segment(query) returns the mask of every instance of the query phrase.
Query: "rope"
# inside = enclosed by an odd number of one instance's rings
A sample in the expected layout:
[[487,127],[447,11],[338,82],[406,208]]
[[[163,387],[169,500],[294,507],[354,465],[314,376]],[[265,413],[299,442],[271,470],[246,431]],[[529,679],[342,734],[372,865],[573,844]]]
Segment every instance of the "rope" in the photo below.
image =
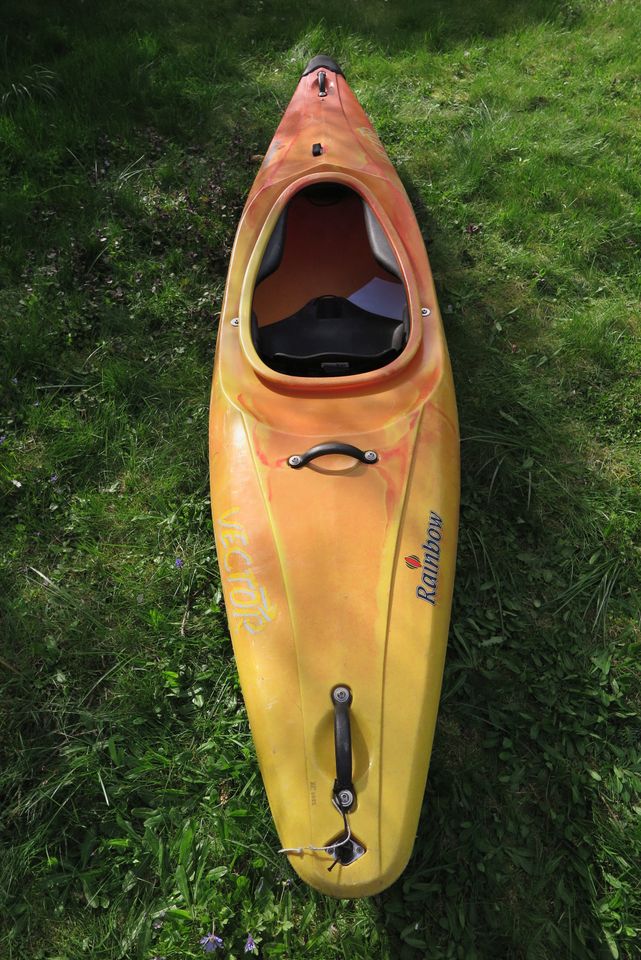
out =
[[329,845],[323,846],[304,846],[292,848],[282,848],[277,851],[281,854],[288,854],[292,853],[301,855],[306,852],[326,852],[334,854],[336,849],[348,843],[351,839],[351,829],[348,822],[346,813],[339,808],[334,798],[332,802],[338,812],[342,815],[346,836],[341,840]]

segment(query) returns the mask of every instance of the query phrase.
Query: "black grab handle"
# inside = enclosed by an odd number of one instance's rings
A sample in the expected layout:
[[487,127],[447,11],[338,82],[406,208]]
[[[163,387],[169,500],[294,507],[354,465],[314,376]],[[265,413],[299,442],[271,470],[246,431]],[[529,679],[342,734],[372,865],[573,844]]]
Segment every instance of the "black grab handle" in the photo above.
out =
[[378,461],[378,456],[376,452],[372,450],[364,451],[354,445],[337,441],[331,441],[313,446],[304,453],[300,455],[293,455],[288,458],[288,462],[289,466],[295,469],[299,469],[318,457],[333,454],[343,455],[352,457],[366,464],[372,464]]
[[333,790],[335,800],[340,810],[348,813],[355,801],[355,793],[352,778],[352,752],[350,718],[349,712],[352,700],[352,695],[348,686],[340,684],[333,688],[331,696],[334,707],[334,727],[336,770],[336,778]]

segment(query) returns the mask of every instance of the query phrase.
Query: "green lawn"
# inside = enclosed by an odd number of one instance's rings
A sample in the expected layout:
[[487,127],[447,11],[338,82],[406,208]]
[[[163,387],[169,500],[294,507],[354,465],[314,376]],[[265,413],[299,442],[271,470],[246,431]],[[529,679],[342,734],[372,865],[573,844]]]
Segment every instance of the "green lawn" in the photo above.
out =
[[[0,475],[1,733],[0,957],[36,960],[184,960],[204,955],[198,940],[215,926],[227,957],[240,957],[249,931],[265,958],[371,960],[595,960],[641,956],[641,535],[641,65],[638,3],[628,0],[468,0],[333,0],[157,1],[4,3],[0,76]],[[463,441],[461,530],[458,572],[443,698],[423,815],[412,862],[394,888],[368,902],[333,902],[303,887],[281,856],[260,781],[222,608],[210,516],[206,449],[208,396],[217,320],[234,230],[258,164],[307,59],[320,51],[336,56],[407,184],[429,247],[454,366]]]

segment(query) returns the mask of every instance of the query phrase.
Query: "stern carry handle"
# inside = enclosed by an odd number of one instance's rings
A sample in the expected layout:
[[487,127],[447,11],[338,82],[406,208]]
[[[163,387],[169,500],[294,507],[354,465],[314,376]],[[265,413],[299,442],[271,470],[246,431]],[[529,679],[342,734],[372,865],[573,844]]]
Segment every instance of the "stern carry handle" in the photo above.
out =
[[288,462],[289,466],[295,469],[299,469],[318,457],[333,454],[337,454],[352,457],[366,464],[372,464],[378,462],[378,455],[375,451],[371,450],[364,451],[354,445],[337,441],[331,441],[313,446],[301,455],[293,455],[288,458]]
[[347,813],[352,807],[355,801],[355,792],[352,780],[352,752],[350,718],[349,713],[352,700],[352,695],[348,686],[338,685],[332,689],[331,697],[334,708],[334,728],[336,771],[336,778],[333,789],[334,799],[337,806],[342,813]]

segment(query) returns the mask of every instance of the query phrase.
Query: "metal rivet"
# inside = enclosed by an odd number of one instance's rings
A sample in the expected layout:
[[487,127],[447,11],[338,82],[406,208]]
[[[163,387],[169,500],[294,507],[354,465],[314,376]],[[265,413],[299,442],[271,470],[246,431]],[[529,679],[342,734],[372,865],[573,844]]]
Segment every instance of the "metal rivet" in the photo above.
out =
[[231,325],[234,326],[239,326],[240,321],[239,318],[233,318],[231,321]]
[[350,697],[350,692],[348,688],[344,686],[337,686],[334,690],[332,695],[335,702],[342,703],[347,702]]
[[423,307],[421,311],[421,313],[423,317],[427,317],[431,315],[431,311],[428,307]]
[[339,804],[344,808],[347,808],[351,806],[354,800],[353,793],[349,790],[343,790],[339,792],[338,797]]
[[370,450],[365,452],[364,456],[367,461],[372,463],[378,461],[378,454],[374,451]]
[[298,455],[292,455],[288,460],[288,464],[292,467],[296,467],[300,465],[302,461],[302,457]]

